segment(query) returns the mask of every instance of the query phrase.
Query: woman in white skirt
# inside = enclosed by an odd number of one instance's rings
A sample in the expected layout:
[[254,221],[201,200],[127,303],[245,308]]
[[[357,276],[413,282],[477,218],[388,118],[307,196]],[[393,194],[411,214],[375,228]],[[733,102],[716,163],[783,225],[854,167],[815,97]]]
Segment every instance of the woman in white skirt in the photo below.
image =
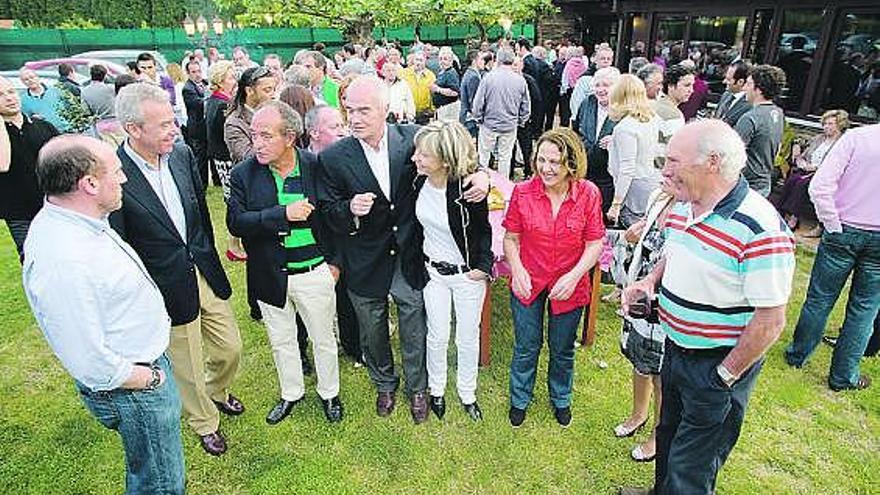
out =
[[447,408],[444,397],[447,379],[447,356],[452,310],[454,306],[457,356],[457,392],[466,413],[474,422],[483,419],[476,398],[480,319],[489,276],[494,259],[491,249],[491,231],[486,200],[476,203],[465,201],[462,196],[466,188],[463,178],[473,173],[477,164],[476,150],[466,129],[458,121],[435,121],[420,129],[415,137],[416,150],[413,159],[419,174],[414,184],[417,196],[416,216],[424,234],[422,243],[429,280],[423,291],[427,320],[427,368],[430,393],[430,407],[437,417],[442,419]]

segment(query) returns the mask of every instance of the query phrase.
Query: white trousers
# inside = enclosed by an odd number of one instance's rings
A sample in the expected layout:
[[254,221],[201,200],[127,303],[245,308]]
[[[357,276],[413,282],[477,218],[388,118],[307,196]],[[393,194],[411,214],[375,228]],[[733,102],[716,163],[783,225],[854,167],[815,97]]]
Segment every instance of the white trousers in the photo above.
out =
[[478,138],[478,153],[480,166],[484,168],[488,168],[491,155],[495,155],[495,161],[498,172],[505,178],[510,178],[510,164],[516,141],[517,130],[514,129],[508,132],[496,132],[489,129],[485,126],[480,126]]
[[477,376],[479,353],[479,337],[482,308],[487,285],[485,280],[475,281],[470,279],[464,274],[445,276],[428,266],[429,280],[423,291],[427,319],[426,360],[429,388],[433,396],[444,396],[447,380],[447,353],[450,334],[452,309],[454,304],[456,326],[455,337],[457,352],[457,391],[462,403],[470,404],[476,401]]
[[339,371],[336,339],[333,330],[336,308],[335,282],[326,262],[312,271],[288,276],[287,287],[287,300],[283,309],[258,300],[267,330],[280,385],[282,399],[290,401],[298,400],[303,397],[305,390],[299,346],[297,340],[296,312],[301,316],[312,344],[317,380],[317,393],[323,399],[330,399],[339,395]]

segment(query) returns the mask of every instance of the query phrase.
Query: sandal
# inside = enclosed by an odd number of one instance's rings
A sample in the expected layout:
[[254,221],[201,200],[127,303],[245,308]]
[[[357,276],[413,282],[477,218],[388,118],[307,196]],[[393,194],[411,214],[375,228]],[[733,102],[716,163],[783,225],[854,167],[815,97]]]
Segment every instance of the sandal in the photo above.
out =
[[649,456],[645,454],[642,448],[642,444],[638,444],[631,452],[631,458],[636,462],[650,462],[654,460],[656,456],[656,453]]
[[622,438],[631,437],[647,423],[648,418],[647,418],[638,425],[631,429],[627,429],[625,425],[626,422],[620,424],[615,427],[614,430],[615,437]]

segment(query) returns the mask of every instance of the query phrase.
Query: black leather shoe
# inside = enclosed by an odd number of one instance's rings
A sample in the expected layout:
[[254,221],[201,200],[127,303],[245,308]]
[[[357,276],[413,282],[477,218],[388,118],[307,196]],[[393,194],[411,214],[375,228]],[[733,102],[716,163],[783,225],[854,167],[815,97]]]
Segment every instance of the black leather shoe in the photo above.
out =
[[481,410],[476,402],[469,404],[462,404],[464,409],[467,414],[473,421],[478,422],[482,420],[482,414]]
[[446,405],[444,396],[430,396],[430,409],[434,412],[438,419],[442,419],[444,417],[446,410]]
[[219,430],[205,435],[201,435],[200,438],[201,445],[208,454],[215,456],[219,456],[226,452],[227,448],[225,439]]
[[566,428],[570,425],[572,420],[572,416],[570,407],[566,407],[562,408],[554,408],[554,414],[558,424],[564,428]]
[[510,423],[513,428],[519,428],[525,420],[526,414],[526,410],[517,408],[512,405],[509,410],[509,419]]
[[214,401],[215,404],[219,411],[230,416],[237,416],[242,414],[245,410],[243,403],[233,395],[229,394],[225,402]]
[[344,409],[341,401],[338,396],[337,396],[327,400],[321,400],[321,402],[326,419],[331,423],[340,422],[343,418]]
[[266,422],[271,425],[275,425],[287,417],[291,412],[296,404],[301,400],[291,401],[280,399],[278,403],[270,410],[266,417]]
[[377,392],[376,407],[377,415],[381,417],[389,417],[395,406],[395,391],[383,392]]

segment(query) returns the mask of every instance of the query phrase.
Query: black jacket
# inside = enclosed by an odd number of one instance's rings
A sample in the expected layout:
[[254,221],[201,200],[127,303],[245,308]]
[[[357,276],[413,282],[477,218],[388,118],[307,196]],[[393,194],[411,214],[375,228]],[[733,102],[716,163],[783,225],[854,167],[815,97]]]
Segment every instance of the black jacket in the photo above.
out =
[[575,118],[573,127],[581,136],[587,155],[587,179],[599,185],[613,183],[613,179],[608,171],[608,151],[599,146],[599,140],[603,137],[611,135],[616,123],[608,116],[605,120],[601,131],[597,134],[597,118],[598,102],[596,96],[591,94],[582,102]]
[[205,120],[207,131],[207,143],[208,157],[215,160],[226,161],[230,161],[231,159],[225,140],[224,133],[224,128],[228,103],[224,100],[212,95],[205,101]]
[[[283,237],[289,234],[292,224],[286,217],[286,208],[278,204],[278,196],[275,180],[268,166],[259,163],[255,157],[249,157],[232,169],[230,180],[230,197],[227,202],[227,225],[231,234],[241,238],[248,254],[247,267],[247,286],[259,300],[277,307],[284,307],[287,297],[286,251],[282,244]],[[318,162],[315,155],[303,150],[297,150],[297,161],[306,197],[311,204],[317,205]],[[322,213],[316,209],[307,221],[326,262],[336,265],[331,244],[327,242],[330,236],[326,229]]]
[[728,91],[725,91],[720,98],[717,106],[715,110],[714,117],[722,120],[732,127],[734,127],[739,119],[743,115],[752,108],[745,95],[741,96],[736,102],[731,105],[733,101],[734,95]]
[[116,151],[128,180],[123,185],[122,208],[109,215],[110,224],[138,254],[162,293],[167,311],[174,326],[194,321],[200,312],[199,291],[195,270],[199,270],[217,297],[225,300],[231,296],[231,288],[216,251],[212,225],[195,159],[188,146],[176,143],[169,157],[168,165],[178,190],[185,214],[187,239],[182,239],[162,203],[143,174],[121,146]]
[[[447,184],[446,191],[446,198],[449,227],[454,240],[469,269],[478,269],[490,276],[494,260],[494,255],[491,250],[492,242],[492,231],[488,216],[488,204],[486,199],[479,202],[468,202],[463,197],[464,188],[461,179],[450,179]],[[414,182],[416,199],[427,178],[419,175]],[[422,227],[419,223],[417,235],[418,247],[422,246],[424,240]],[[449,261],[447,260],[432,260],[436,261]]]
[[[400,259],[402,272],[407,282],[415,289],[422,290],[427,280],[421,245],[417,241],[418,226],[415,217],[415,189],[412,185],[417,175],[412,159],[414,148],[413,139],[418,126],[393,124],[387,126],[391,198],[386,198],[370,168],[359,141],[351,136],[342,139],[319,154],[322,176],[318,196],[319,206],[331,229],[337,234],[345,237],[345,242],[340,242],[337,254],[342,263],[349,289],[362,297],[385,297],[389,292],[396,258]],[[356,222],[348,204],[354,195],[372,191],[376,196],[371,211]]]
[[[187,113],[187,138],[206,141],[207,137],[207,132],[205,116],[205,96],[204,89],[201,89],[191,80],[187,80],[182,89],[182,95]],[[208,84],[203,81],[203,88]]]

